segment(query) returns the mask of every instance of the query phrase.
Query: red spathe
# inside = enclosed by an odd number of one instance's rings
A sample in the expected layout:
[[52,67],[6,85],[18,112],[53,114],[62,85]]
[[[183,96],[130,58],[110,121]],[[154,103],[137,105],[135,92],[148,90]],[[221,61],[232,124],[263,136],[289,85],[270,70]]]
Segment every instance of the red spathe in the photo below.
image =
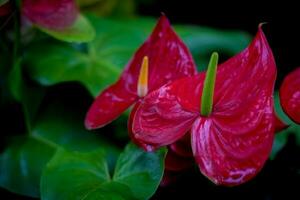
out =
[[286,76],[280,88],[280,101],[283,109],[288,116],[295,122],[299,124],[300,124],[300,68],[298,68]]
[[109,123],[116,118],[130,106],[140,99],[137,94],[137,87],[141,64],[144,57],[148,55],[149,63],[148,91],[150,92],[171,81],[182,77],[194,75],[196,74],[196,68],[190,52],[185,45],[176,34],[171,27],[167,18],[163,15],[159,20],[154,30],[150,36],[145,42],[137,51],[122,73],[118,81],[103,91],[96,99],[91,106],[86,116],[85,123],[86,128],[91,129],[99,128]]
[[136,110],[132,128],[134,137],[142,143],[149,144],[157,147],[172,144],[182,137],[191,129],[191,141],[193,153],[201,172],[216,184],[229,185],[237,185],[245,182],[255,176],[263,166],[268,157],[272,147],[275,125],[273,103],[273,94],[276,75],[276,67],[272,52],[260,27],[257,34],[251,45],[243,51],[218,67],[213,104],[213,110],[209,117],[200,116],[201,99],[205,72],[192,77],[183,78],[172,83],[165,85],[146,96]]

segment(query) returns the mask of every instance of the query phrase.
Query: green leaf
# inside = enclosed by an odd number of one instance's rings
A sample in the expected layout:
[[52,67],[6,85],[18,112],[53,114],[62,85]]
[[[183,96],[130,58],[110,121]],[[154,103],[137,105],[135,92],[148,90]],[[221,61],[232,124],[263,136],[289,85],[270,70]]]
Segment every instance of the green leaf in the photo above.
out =
[[164,168],[164,158],[166,154],[166,149],[161,149],[154,153],[147,153],[137,147],[132,143],[127,146],[125,150],[120,156],[118,160],[113,178],[113,180],[122,183],[130,188],[132,192],[137,199],[147,199],[151,197],[155,192],[162,177]]
[[95,35],[95,31],[91,24],[90,23],[83,15],[79,15],[74,23],[71,27],[66,28],[62,30],[58,30],[48,29],[38,26],[39,29],[44,32],[60,40],[68,42],[88,42],[94,39]]
[[39,197],[39,184],[42,171],[46,164],[53,154],[54,154],[55,150],[52,146],[46,145],[38,139],[31,137],[18,137],[13,140],[10,145],[0,156],[0,186],[5,188],[13,192],[33,197]]
[[39,50],[40,43],[33,47],[28,56],[27,64],[30,75],[33,78],[43,85],[48,86],[63,82],[77,81],[80,82],[87,87],[90,92],[95,96],[97,95],[100,90],[104,89],[107,85],[116,80],[121,70],[103,60],[96,59],[78,51],[69,45],[63,45],[52,43],[54,44],[47,44],[47,48],[42,51]]
[[292,121],[284,112],[280,104],[279,92],[277,90],[274,95],[274,100],[275,110],[279,117],[281,119],[287,124],[290,126],[286,129],[278,133],[276,133],[274,142],[270,158],[273,159],[274,159],[279,151],[286,145],[289,135],[293,134],[294,135],[295,135],[297,145],[299,145],[300,147],[300,125],[297,124]]
[[119,150],[102,137],[86,130],[83,125],[83,113],[75,107],[69,105],[58,98],[57,101],[53,101],[38,115],[38,119],[35,124],[31,132],[26,136],[17,137],[16,139],[10,142],[10,144],[2,154],[0,154],[0,186],[9,190],[21,194],[33,197],[39,197],[39,189],[40,177],[45,165],[51,158],[53,154],[57,149],[64,148],[70,151],[88,152],[100,148],[106,150],[105,158],[111,171],[115,165]]
[[130,17],[134,15],[135,9],[135,0],[77,0],[77,5],[79,5],[80,6],[82,11],[87,11],[87,12],[95,14],[99,16],[107,16],[122,17],[122,18],[126,17]]
[[[151,31],[155,24],[155,20],[150,18],[124,19],[117,20],[101,18],[89,15],[89,19],[95,28],[96,32],[96,36],[94,40],[87,44],[87,46],[79,46],[55,42],[37,42],[30,47],[26,59],[27,69],[31,78],[44,85],[51,85],[68,81],[77,81],[83,84],[90,92],[94,97],[98,95],[100,91],[117,80],[119,75],[136,50],[145,40],[150,35]],[[246,47],[251,38],[243,32],[237,31],[222,31],[213,29],[194,26],[175,26],[176,30],[191,50],[196,60],[201,60],[200,65],[206,68],[211,53],[214,49],[222,55],[232,55]],[[47,48],[41,47],[47,44]],[[202,65],[203,61],[206,64]]]
[[52,199],[88,199],[87,197],[97,190],[103,183],[110,179],[109,174],[108,167],[106,163],[104,154],[102,150],[90,153],[84,153],[70,152],[60,149],[53,158],[47,165],[47,167],[44,172],[41,181],[41,189],[42,199],[46,200],[47,199],[51,200]]
[[42,200],[79,199],[148,199],[156,190],[162,177],[164,166],[164,159],[166,152],[165,148],[154,153],[147,153],[130,143],[119,157],[113,178],[109,174],[107,162],[105,158],[105,154],[102,149],[87,153],[70,152],[60,149],[48,164],[42,176],[41,183]]

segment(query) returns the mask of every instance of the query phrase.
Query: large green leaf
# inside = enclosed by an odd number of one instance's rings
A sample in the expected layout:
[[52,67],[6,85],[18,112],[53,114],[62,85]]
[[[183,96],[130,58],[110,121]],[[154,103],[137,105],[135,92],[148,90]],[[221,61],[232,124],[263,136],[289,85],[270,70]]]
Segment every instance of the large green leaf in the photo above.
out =
[[0,186],[5,188],[13,192],[18,193],[24,195],[35,197],[39,197],[39,184],[42,171],[44,167],[56,150],[50,145],[46,145],[38,139],[31,137],[20,137],[14,139],[11,144],[0,156]]
[[57,149],[64,148],[70,151],[77,151],[86,152],[101,148],[106,150],[105,158],[111,170],[115,165],[119,150],[102,137],[84,129],[83,124],[83,117],[82,112],[59,99],[56,102],[50,102],[48,106],[38,115],[38,119],[34,126],[29,134],[14,139],[2,154],[0,154],[0,185],[9,190],[21,194],[34,197],[39,197],[39,185],[41,173],[44,168],[46,163],[50,160],[54,153]]
[[115,170],[114,174],[111,178],[108,169],[107,161],[102,150],[86,153],[71,152],[60,149],[48,164],[42,176],[41,183],[42,200],[64,200],[68,199],[72,200],[81,199],[149,199],[157,188],[162,177],[164,166],[164,159],[166,152],[165,148],[155,152],[149,153],[145,152],[133,144],[129,144],[119,158]]
[[87,42],[93,40],[95,36],[95,32],[92,26],[88,20],[82,15],[79,15],[74,23],[71,27],[66,28],[62,30],[47,29],[43,27],[38,26],[39,29],[44,32],[60,40],[68,42]]
[[[137,49],[144,41],[150,33],[155,24],[155,20],[148,18],[140,18],[128,20],[123,19],[117,20],[100,18],[91,15],[89,18],[96,30],[96,38],[87,45],[88,47],[55,42],[54,41],[41,43],[40,41],[30,46],[26,59],[27,69],[31,77],[35,80],[44,85],[51,85],[68,81],[77,81],[81,83],[95,96],[108,85],[116,81],[123,68]],[[202,67],[206,65],[212,50],[218,50],[220,54],[231,55],[241,50],[246,46],[250,39],[248,35],[239,31],[223,31],[195,26],[175,26],[175,28],[190,48],[196,60],[200,60],[199,64]],[[47,48],[41,47],[47,44]]]
[[116,80],[120,72],[120,70],[114,66],[103,61],[94,58],[80,52],[68,45],[63,45],[52,43],[54,44],[47,44],[47,48],[42,51],[39,50],[40,43],[30,51],[29,60],[27,63],[30,72],[30,76],[36,80],[43,85],[47,86],[62,82],[73,81],[79,81],[88,88],[89,91],[95,96],[96,96],[98,92],[110,83]]
[[280,104],[279,92],[277,90],[274,95],[274,100],[275,108],[276,112],[281,119],[287,124],[290,126],[286,129],[278,133],[276,133],[272,151],[271,155],[271,159],[274,159],[278,152],[286,145],[289,135],[293,134],[294,135],[296,139],[296,143],[300,146],[300,125],[297,124],[292,121],[284,112]]

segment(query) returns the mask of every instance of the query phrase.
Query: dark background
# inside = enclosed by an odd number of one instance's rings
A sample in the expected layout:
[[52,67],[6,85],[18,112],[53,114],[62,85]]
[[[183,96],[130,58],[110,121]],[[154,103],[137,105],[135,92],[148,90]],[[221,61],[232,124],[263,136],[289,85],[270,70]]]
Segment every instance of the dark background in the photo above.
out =
[[[140,3],[138,10],[139,14],[143,15],[160,16],[161,11],[165,13],[172,23],[196,24],[225,29],[239,29],[247,31],[253,35],[257,30],[258,24],[262,22],[269,22],[263,28],[267,38],[274,53],[278,68],[278,80],[277,85],[279,85],[285,75],[296,67],[300,66],[300,31],[299,27],[300,23],[300,7],[294,2],[285,1],[281,2],[256,1],[240,1],[236,2],[224,1],[201,1],[183,0],[179,1],[171,0],[145,0]],[[260,174],[255,178],[244,185],[230,188],[215,186],[203,176],[199,172],[197,168],[182,175],[174,185],[159,189],[157,193],[152,199],[240,199],[253,199],[258,200],[262,199],[266,200],[273,199],[300,199],[300,149],[295,142],[295,138],[290,137],[286,146],[273,161],[268,161]],[[22,197],[0,189],[0,199],[32,199]]]

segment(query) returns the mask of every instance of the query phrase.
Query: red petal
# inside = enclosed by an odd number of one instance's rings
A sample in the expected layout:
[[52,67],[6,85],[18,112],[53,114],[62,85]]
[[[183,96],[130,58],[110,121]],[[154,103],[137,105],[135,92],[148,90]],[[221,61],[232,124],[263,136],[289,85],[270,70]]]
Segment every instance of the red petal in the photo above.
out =
[[102,127],[114,120],[130,106],[136,101],[138,97],[135,93],[131,93],[126,86],[127,86],[126,81],[122,77],[118,82],[103,91],[95,100],[89,109],[86,116],[85,121],[85,127],[88,129],[93,129]]
[[271,150],[273,141],[275,124],[274,117],[273,90],[276,77],[276,68],[273,56],[262,30],[259,29],[256,37],[249,47],[220,66],[217,74],[216,89],[214,100],[215,103],[212,115],[208,118],[200,117],[193,126],[192,131],[192,148],[200,169],[207,177],[217,184],[230,185],[235,185],[240,184],[248,180],[257,174],[267,159]]
[[298,68],[286,76],[280,88],[280,99],[281,105],[286,114],[295,122],[299,124],[300,124],[300,68]]
[[152,145],[148,144],[145,143],[135,138],[135,136],[132,131],[132,126],[133,118],[135,114],[137,109],[141,103],[141,100],[139,100],[134,106],[130,114],[128,121],[128,132],[130,139],[131,137],[132,142],[133,142],[137,145],[141,147],[146,151],[151,152],[149,151],[153,151],[158,148],[157,147],[157,146]]
[[199,118],[195,123],[192,129],[192,146],[196,161],[202,173],[212,181],[217,184],[230,186],[233,185],[237,185],[245,182],[252,178],[260,171],[268,157],[271,150],[274,136],[272,128],[273,119],[271,115],[265,115],[260,124],[256,128],[249,132],[238,135],[239,134],[222,130],[222,127],[216,125],[214,119]]
[[[143,143],[145,143],[157,146],[162,146],[174,143],[176,141],[186,134],[190,129],[194,121],[198,117],[199,103],[198,99],[194,101],[195,88],[198,87],[194,84],[205,76],[202,75],[175,81],[171,84],[165,85],[146,96],[140,106],[136,109],[136,113],[133,119],[133,125],[132,129],[135,138]],[[195,107],[195,101],[197,101],[198,106]],[[200,94],[198,96],[200,100]],[[196,86],[191,87],[191,85]]]
[[166,17],[162,16],[159,21],[150,37],[147,40],[138,50],[127,66],[125,70],[116,84],[107,89],[99,95],[88,112],[86,119],[86,127],[90,129],[101,127],[110,122],[118,116],[137,99],[137,84],[141,66],[144,56],[148,56],[149,62],[149,82],[148,89],[150,91],[172,80],[189,75],[192,75],[196,73],[196,69],[191,55],[187,48],[184,44],[178,37],[171,27]]
[[74,0],[50,0],[52,1],[46,0],[22,0],[22,9],[23,15],[27,17],[33,23],[39,26],[51,29],[63,29],[70,26],[74,23],[76,19],[78,14],[78,10]]
[[185,45],[176,34],[173,30],[167,18],[163,15],[159,20],[155,28],[149,38],[145,42],[138,50],[127,66],[121,77],[128,82],[126,82],[128,90],[133,93],[137,93],[137,88],[138,78],[140,71],[141,65],[144,57],[148,55],[149,65],[149,74],[148,81],[149,79],[148,88],[149,92],[171,81],[182,77],[189,76],[196,74],[196,66],[191,55],[191,54]]

